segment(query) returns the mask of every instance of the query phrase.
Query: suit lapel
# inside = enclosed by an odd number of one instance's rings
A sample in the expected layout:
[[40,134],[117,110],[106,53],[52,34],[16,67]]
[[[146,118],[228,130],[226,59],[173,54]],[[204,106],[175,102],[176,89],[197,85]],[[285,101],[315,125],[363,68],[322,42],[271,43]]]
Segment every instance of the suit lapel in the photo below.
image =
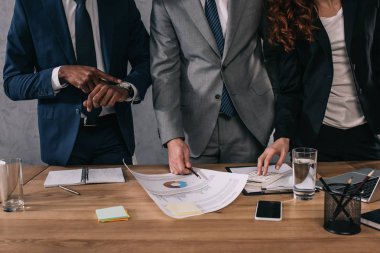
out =
[[229,1],[228,12],[228,20],[227,27],[223,57],[223,61],[225,60],[228,55],[229,50],[233,42],[234,38],[239,26],[240,19],[244,10],[245,2],[245,0],[231,0],[233,1]]
[[191,18],[193,22],[201,33],[202,35],[205,39],[210,45],[214,52],[220,57],[221,57],[216,43],[215,38],[210,28],[204,12],[204,10],[199,0],[181,0],[181,2]]
[[105,71],[109,74],[112,60],[113,38],[114,28],[113,22],[117,17],[114,12],[118,7],[113,7],[115,3],[114,1],[106,0],[97,0],[98,4],[99,28],[101,45],[102,55],[105,66]]
[[317,29],[314,31],[314,35],[315,39],[321,46],[330,59],[331,57],[332,59],[332,53],[330,41],[327,33],[320,19],[321,18],[317,18],[316,25]]
[[42,3],[45,9],[46,15],[50,18],[54,32],[60,46],[63,50],[69,64],[75,64],[76,60],[74,51],[70,34],[65,13],[62,1],[58,0],[41,0]]
[[346,46],[348,54],[350,55],[351,51],[351,46],[353,31],[355,22],[356,14],[355,16],[355,11],[357,7],[357,0],[346,0],[342,2],[343,8],[344,21],[345,37]]

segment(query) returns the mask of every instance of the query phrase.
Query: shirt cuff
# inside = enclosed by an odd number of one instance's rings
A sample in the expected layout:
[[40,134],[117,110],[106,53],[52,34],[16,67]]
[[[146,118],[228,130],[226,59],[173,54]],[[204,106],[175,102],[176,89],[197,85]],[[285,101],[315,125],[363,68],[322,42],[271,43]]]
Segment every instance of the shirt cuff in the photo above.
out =
[[61,67],[57,67],[53,69],[52,73],[52,77],[51,79],[53,91],[55,95],[62,89],[67,87],[68,85],[67,83],[61,84],[59,80],[58,74]]
[[123,82],[125,83],[122,83],[121,87],[125,88],[129,87],[133,87],[132,88],[134,92],[134,96],[133,97],[129,97],[124,101],[129,102],[133,102],[140,101],[141,99],[139,93],[139,92],[135,86],[131,83],[127,82]]

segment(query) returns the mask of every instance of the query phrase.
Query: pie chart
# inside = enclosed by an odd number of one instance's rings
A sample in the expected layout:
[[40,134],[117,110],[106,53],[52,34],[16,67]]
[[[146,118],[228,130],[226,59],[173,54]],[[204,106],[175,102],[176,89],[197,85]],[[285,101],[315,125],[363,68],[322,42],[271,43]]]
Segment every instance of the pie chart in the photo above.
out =
[[167,181],[169,182],[165,182],[164,185],[165,187],[170,188],[183,188],[187,186],[187,183],[183,181]]

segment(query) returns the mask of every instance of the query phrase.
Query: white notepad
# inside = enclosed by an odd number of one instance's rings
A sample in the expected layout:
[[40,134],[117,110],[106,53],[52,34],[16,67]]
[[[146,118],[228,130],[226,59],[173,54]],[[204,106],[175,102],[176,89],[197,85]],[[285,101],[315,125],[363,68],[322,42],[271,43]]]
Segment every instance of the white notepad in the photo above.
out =
[[79,185],[83,184],[106,183],[117,183],[126,182],[121,168],[117,168],[92,169],[87,169],[87,174],[86,176],[85,169],[64,170],[56,171],[50,171],[44,183],[44,187],[56,187],[60,185],[64,186],[67,185]]

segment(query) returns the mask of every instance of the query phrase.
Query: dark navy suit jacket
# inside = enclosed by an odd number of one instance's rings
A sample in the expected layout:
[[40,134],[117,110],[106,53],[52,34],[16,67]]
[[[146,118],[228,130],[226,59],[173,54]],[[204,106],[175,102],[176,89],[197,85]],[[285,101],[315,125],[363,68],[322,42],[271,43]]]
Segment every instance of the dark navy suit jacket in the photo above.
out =
[[[51,78],[53,68],[64,65],[76,65],[76,60],[63,6],[61,0],[16,0],[14,13],[9,32],[4,70],[4,85],[5,93],[13,100],[21,100],[38,99],[38,119],[40,136],[41,156],[43,161],[49,164],[66,165],[73,148],[79,130],[82,99],[81,91],[70,85],[54,95]],[[135,85],[142,100],[151,82],[149,70],[149,38],[141,19],[140,14],[133,0],[98,0],[100,39],[105,68],[105,72],[122,79]],[[129,150],[133,154],[135,145],[134,141],[133,124],[130,103],[116,103],[115,108],[117,117],[124,140]],[[127,73],[128,60],[132,66],[131,73]]]

